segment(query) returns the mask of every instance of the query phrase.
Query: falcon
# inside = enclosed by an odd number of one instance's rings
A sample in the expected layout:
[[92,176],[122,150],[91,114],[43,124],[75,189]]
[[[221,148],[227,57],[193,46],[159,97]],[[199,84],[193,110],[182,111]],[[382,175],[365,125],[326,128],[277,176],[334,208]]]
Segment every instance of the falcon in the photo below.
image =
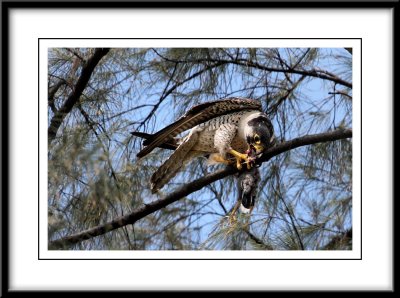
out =
[[[174,150],[172,154],[158,169],[151,177],[151,189],[153,193],[157,192],[192,160],[197,157],[208,157],[209,164],[221,163],[226,164],[234,164],[239,170],[245,165],[247,169],[251,169],[255,163],[255,159],[261,156],[265,150],[272,146],[274,139],[273,127],[267,115],[263,113],[261,104],[258,100],[235,97],[200,104],[191,108],[186,114],[176,121],[152,135],[141,132],[133,132],[130,134],[146,139],[142,142],[144,147],[136,156],[141,159],[158,147]],[[187,135],[178,136],[187,131]]]

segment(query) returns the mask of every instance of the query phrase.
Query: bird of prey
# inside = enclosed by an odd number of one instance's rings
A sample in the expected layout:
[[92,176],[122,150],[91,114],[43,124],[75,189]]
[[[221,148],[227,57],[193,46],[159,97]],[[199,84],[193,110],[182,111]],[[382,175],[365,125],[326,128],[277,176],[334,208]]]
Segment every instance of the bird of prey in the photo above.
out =
[[[260,156],[264,151],[270,147],[274,140],[273,127],[266,114],[262,112],[261,102],[251,99],[235,97],[200,104],[193,107],[183,116],[175,122],[152,135],[141,132],[132,132],[132,134],[145,139],[143,143],[144,147],[137,155],[138,159],[144,157],[157,147],[175,150],[172,154],[158,169],[151,177],[151,188],[153,193],[157,192],[189,162],[196,157],[207,156],[210,163],[220,163],[229,164],[234,163],[240,170],[244,164],[250,170],[254,164],[255,158]],[[185,135],[179,138],[179,135],[187,130],[191,130]]]

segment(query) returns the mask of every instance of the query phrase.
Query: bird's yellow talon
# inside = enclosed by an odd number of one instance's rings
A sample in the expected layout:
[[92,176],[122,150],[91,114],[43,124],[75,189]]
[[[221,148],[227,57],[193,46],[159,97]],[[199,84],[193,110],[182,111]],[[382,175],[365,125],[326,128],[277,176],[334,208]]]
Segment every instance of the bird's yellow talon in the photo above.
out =
[[238,170],[241,170],[242,169],[242,165],[241,164],[240,159],[236,159],[236,166]]
[[253,161],[254,163],[254,158],[251,157],[247,154],[242,154],[232,149],[229,151],[227,151],[231,154],[236,158],[236,166],[238,170],[241,170],[242,168],[242,161],[241,163],[242,159],[247,166],[247,169],[251,169],[252,165]]

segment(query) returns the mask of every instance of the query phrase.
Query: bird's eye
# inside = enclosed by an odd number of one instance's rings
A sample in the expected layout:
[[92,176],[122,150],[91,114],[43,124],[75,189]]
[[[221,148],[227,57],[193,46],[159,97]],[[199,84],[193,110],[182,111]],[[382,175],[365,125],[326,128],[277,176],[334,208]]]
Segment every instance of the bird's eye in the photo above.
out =
[[258,144],[260,144],[261,140],[260,142],[260,138],[258,134],[255,134],[253,138],[255,143]]

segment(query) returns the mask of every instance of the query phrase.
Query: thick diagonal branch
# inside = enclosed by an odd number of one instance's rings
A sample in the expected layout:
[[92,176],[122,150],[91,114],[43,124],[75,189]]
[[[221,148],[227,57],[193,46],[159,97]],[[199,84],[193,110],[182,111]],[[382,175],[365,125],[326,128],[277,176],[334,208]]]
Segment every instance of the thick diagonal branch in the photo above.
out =
[[[200,189],[209,184],[233,174],[239,170],[231,166],[213,173],[205,176],[190,183],[184,185],[168,195],[161,199],[146,205],[139,209],[127,215],[115,219],[109,222],[76,234],[72,235],[50,242],[48,246],[51,249],[65,249],[73,245],[83,241],[106,233],[113,230],[132,224],[150,214],[167,206]],[[308,135],[285,142],[279,144],[268,150],[260,160],[260,162],[264,162],[275,156],[298,147],[321,142],[333,141],[352,137],[352,130],[346,129],[338,129],[338,130],[312,135]]]
[[81,74],[76,84],[74,89],[62,106],[55,114],[51,120],[50,124],[48,128],[48,143],[52,142],[56,135],[58,130],[67,114],[71,111],[74,106],[78,101],[83,91],[86,87],[89,80],[95,68],[101,59],[109,52],[110,48],[99,48],[95,50],[93,56],[89,58],[85,64],[82,69]]
[[352,137],[352,129],[337,129],[329,132],[311,135],[307,135],[287,141],[278,144],[272,148],[266,151],[263,155],[257,162],[265,162],[277,155],[295,148],[307,145],[324,142],[333,141],[341,139],[350,138]]

